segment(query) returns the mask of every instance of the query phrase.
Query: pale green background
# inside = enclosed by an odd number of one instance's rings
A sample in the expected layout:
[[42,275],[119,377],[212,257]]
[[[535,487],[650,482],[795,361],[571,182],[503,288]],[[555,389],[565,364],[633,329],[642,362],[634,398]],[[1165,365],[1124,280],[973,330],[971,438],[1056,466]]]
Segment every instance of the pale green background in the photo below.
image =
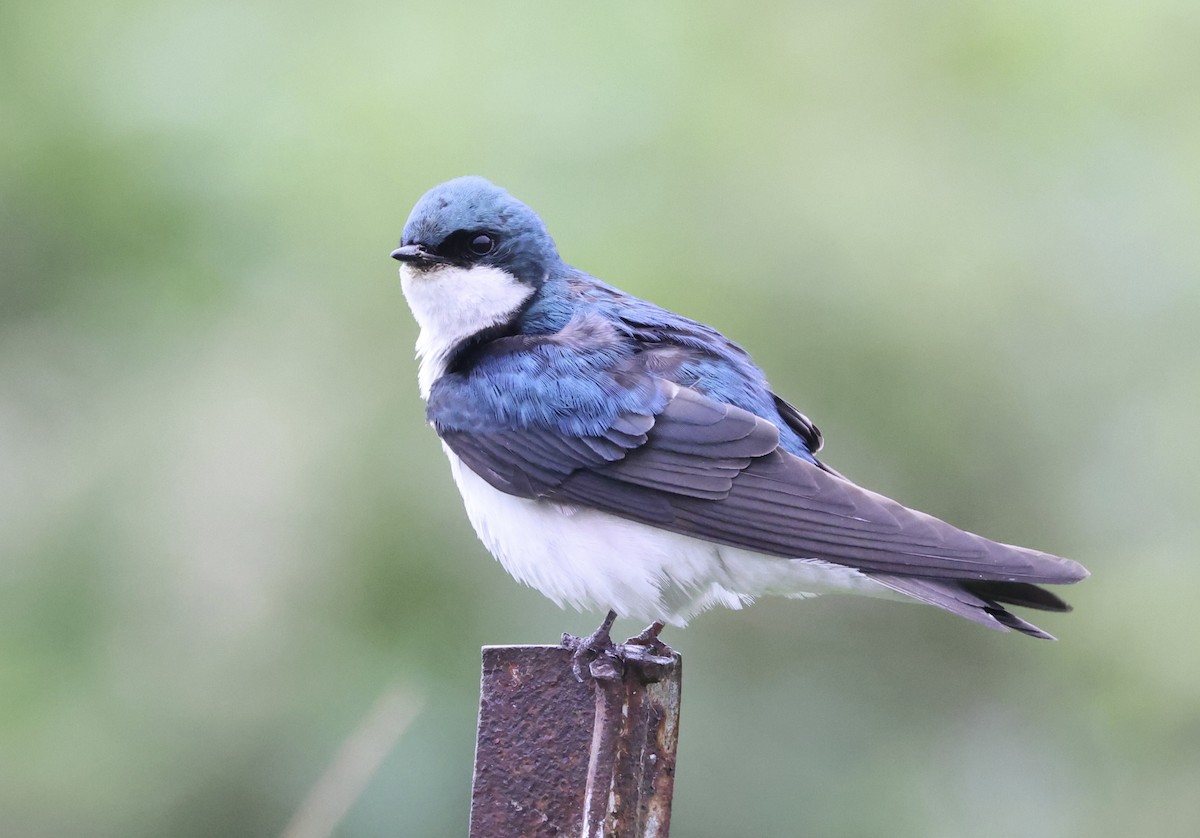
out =
[[432,184],[467,172],[488,176],[540,210],[568,260],[626,289],[719,327],[754,351],[776,387],[826,430],[828,461],[860,482],[982,533],[1081,559],[1096,575],[1068,593],[1077,613],[1038,621],[1062,639],[1054,644],[990,632],[930,609],[833,597],[710,614],[667,636],[687,659],[674,836],[743,836],[1194,836],[1200,828],[1200,488],[1200,8],[1193,2],[503,3],[499,4],[13,1],[0,8],[0,834],[7,836],[254,836],[279,834],[330,760],[390,683],[424,699],[423,708],[342,821],[337,836],[460,836],[466,833],[480,644],[543,641],[592,628],[600,614],[568,614],[510,580],[474,539],[416,392],[413,327],[388,256],[411,205]]

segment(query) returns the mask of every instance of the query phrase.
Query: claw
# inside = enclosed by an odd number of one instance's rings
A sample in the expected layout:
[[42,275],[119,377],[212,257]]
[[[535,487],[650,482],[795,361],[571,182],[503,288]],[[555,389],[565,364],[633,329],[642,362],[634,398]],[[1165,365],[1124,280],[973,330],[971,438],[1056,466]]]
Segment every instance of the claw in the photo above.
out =
[[[601,625],[588,637],[579,637],[566,633],[562,634],[561,645],[573,651],[572,662],[572,671],[578,681],[583,682],[583,667],[586,662],[590,668],[603,662],[606,658],[613,657],[612,653],[615,648],[610,635],[610,630],[617,616],[615,612],[610,610]],[[603,677],[594,673],[592,677]],[[601,670],[607,675],[607,670]]]
[[659,636],[664,627],[664,623],[660,621],[655,621],[648,626],[640,633],[625,640],[622,646],[639,646],[644,647],[658,654],[670,655],[673,650],[660,640]]
[[665,625],[661,621],[655,621],[641,632],[615,647],[622,659],[639,667],[644,678],[655,675],[655,670],[664,668],[672,664],[674,659],[674,650],[658,638]]

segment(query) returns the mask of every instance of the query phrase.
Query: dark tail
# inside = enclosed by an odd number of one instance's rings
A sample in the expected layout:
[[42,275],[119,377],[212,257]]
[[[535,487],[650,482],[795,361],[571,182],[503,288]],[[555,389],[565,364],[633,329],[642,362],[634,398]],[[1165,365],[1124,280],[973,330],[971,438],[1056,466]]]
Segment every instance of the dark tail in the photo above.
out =
[[1056,595],[1032,583],[1022,582],[960,580],[886,574],[870,574],[872,578],[892,589],[918,600],[938,607],[993,629],[1003,631],[1014,629],[1030,636],[1042,639],[1055,639],[1052,635],[1007,610],[1005,604],[1048,611],[1065,612],[1071,610],[1070,606]]

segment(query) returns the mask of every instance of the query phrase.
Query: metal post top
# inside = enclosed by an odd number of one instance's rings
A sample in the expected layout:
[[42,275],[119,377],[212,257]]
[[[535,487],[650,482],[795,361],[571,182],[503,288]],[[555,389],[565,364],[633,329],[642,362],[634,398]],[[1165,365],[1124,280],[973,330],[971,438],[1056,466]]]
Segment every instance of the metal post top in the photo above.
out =
[[667,838],[675,769],[682,660],[676,655],[647,679],[635,661],[613,680],[578,679],[572,667],[572,649],[549,645],[483,646],[481,694],[471,818],[471,838],[570,836],[621,838]]

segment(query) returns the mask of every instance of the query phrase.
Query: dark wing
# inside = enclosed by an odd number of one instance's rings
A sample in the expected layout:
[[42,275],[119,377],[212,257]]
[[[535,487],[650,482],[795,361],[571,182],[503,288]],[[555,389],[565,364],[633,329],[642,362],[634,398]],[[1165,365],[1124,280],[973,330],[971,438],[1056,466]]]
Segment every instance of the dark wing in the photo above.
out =
[[[781,557],[818,559],[862,570],[899,591],[969,616],[1000,601],[1051,608],[1030,583],[1070,583],[1088,575],[1076,562],[1025,548],[1001,544],[964,531],[856,485],[781,449],[776,426],[742,409],[710,399],[693,390],[662,381],[666,405],[655,414],[625,414],[599,436],[570,437],[547,427],[464,432],[438,428],[445,443],[473,470],[499,490],[522,496],[580,504],[682,534]],[[930,588],[903,582],[912,578],[949,588],[973,601],[955,606]],[[968,589],[964,583],[1002,583],[1009,586],[998,593]]]

